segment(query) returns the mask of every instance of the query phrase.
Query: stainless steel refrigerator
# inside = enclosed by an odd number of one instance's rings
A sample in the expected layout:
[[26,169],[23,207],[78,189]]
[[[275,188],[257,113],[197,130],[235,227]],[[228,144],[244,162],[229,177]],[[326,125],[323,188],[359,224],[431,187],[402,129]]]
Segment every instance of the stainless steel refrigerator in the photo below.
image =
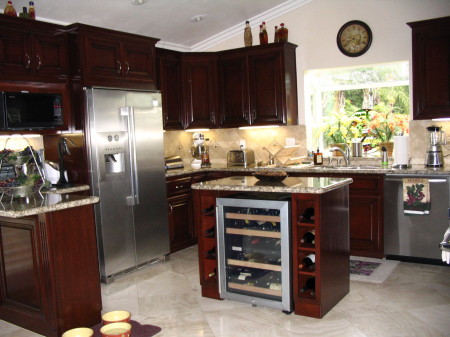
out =
[[165,180],[161,97],[160,92],[135,91],[99,88],[84,88],[87,107],[86,126],[86,133],[89,161],[90,179],[93,194],[100,197],[100,202],[95,205],[95,211],[101,280],[106,283],[112,281],[116,276],[165,257],[170,251],[169,242]]

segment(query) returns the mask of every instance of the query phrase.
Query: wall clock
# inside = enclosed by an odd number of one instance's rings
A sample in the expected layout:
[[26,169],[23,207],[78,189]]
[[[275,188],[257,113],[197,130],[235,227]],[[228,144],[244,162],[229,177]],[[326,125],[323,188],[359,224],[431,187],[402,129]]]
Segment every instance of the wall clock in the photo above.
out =
[[337,35],[337,43],[338,47],[343,54],[351,57],[355,57],[363,55],[370,47],[372,40],[372,33],[370,27],[365,23],[361,21],[357,20],[353,20],[344,24],[340,29]]

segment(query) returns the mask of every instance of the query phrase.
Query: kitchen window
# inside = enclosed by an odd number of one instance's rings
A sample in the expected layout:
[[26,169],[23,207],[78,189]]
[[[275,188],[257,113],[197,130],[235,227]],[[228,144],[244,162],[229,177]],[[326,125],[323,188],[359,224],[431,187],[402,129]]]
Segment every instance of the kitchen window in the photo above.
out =
[[407,132],[409,116],[409,61],[353,67],[311,70],[306,72],[305,79],[305,120],[307,127],[307,145],[309,150],[329,148],[331,143],[344,142],[348,144],[353,141],[362,139],[367,132],[369,133],[364,142],[364,150],[370,153],[378,150],[376,146],[382,140],[370,131],[370,122],[375,114],[379,114],[401,120],[402,125],[395,129],[395,133]]

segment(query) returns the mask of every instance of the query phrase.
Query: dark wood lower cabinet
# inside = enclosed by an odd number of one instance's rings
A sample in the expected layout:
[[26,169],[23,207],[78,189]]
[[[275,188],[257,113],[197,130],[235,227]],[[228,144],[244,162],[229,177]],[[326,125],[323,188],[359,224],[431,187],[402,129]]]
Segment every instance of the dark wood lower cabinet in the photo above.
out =
[[169,218],[168,218],[170,238],[170,249],[172,253],[196,244],[197,243],[196,234],[193,218],[193,205],[191,192],[168,198],[168,206]]
[[52,337],[60,336],[64,331],[77,327],[91,327],[101,322],[101,311],[102,307],[97,252],[95,226],[93,208],[89,205],[52,212],[30,217],[17,219],[0,217],[0,319],[7,321],[42,335]]

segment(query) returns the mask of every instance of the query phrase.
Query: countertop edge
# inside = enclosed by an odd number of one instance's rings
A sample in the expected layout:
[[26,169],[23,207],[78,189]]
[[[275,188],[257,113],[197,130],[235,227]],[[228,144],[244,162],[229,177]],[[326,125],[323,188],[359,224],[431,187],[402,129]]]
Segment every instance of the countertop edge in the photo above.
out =
[[20,211],[16,211],[12,210],[10,211],[0,210],[0,216],[3,217],[14,218],[18,218],[40,214],[55,211],[71,208],[94,204],[99,202],[99,197],[95,196],[83,196],[83,198],[76,200],[66,202],[62,203],[57,203],[53,205],[36,206],[36,207],[25,210]]
[[[202,182],[191,185],[191,188],[195,190],[208,190],[227,191],[250,192],[260,192],[283,193],[299,193],[322,194],[332,190],[337,189],[343,186],[351,184],[354,180],[351,178],[338,178],[339,180],[332,183],[327,186],[321,187],[290,186],[282,186],[281,183],[268,183],[263,186],[253,186],[220,184],[213,181],[209,181],[205,183]],[[301,178],[297,178],[300,180]]]

